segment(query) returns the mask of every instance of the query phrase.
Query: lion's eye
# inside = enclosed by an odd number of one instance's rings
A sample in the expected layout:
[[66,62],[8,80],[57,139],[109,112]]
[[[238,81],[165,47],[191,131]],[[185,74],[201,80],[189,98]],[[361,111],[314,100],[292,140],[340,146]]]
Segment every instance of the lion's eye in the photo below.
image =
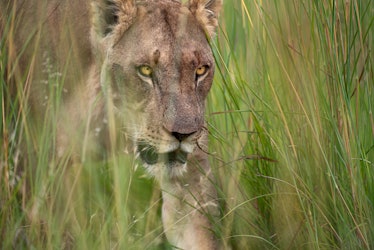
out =
[[196,70],[196,76],[198,77],[202,76],[207,72],[208,68],[208,66],[206,65],[205,65],[198,67]]
[[153,72],[151,67],[146,65],[143,65],[138,68],[138,72],[142,75],[146,77],[150,77],[152,75],[152,71]]

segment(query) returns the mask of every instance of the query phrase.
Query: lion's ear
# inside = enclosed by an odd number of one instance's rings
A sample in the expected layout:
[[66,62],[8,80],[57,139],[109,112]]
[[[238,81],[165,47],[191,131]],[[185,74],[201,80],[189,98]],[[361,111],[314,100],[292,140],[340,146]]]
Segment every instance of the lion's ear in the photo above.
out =
[[135,0],[97,0],[92,2],[92,24],[91,37],[96,40],[103,38],[112,33],[114,33],[119,36],[126,30],[130,27],[136,15],[136,9]]
[[189,0],[189,2],[188,6],[190,10],[195,16],[196,18],[201,24],[206,31],[209,36],[212,37],[215,33],[216,28],[218,25],[218,17],[222,4],[222,0]]

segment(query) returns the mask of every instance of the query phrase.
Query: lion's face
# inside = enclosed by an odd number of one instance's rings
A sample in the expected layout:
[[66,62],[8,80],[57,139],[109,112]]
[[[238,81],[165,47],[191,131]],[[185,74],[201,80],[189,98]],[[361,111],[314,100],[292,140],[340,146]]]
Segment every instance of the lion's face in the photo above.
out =
[[166,3],[161,2],[141,4],[137,6],[136,15],[128,29],[120,34],[115,34],[122,29],[113,29],[105,47],[106,53],[102,70],[102,83],[105,92],[109,92],[115,108],[116,114],[129,136],[134,142],[140,157],[152,174],[158,174],[159,168],[167,168],[177,174],[183,171],[188,157],[205,138],[204,119],[205,100],[211,87],[214,71],[214,59],[207,40],[206,34],[201,25],[189,9],[178,2],[170,1]]

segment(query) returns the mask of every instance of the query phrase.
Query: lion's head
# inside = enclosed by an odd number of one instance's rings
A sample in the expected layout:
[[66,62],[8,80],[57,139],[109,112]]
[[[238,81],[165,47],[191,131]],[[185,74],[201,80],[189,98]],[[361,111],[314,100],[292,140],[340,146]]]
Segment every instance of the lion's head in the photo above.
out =
[[217,23],[217,11],[221,2],[212,0],[208,1],[191,0],[186,6],[178,1],[163,0],[135,1],[112,0],[94,4],[94,25],[92,31],[92,40],[102,66],[101,73],[101,83],[105,94],[113,105],[117,117],[124,126],[126,131],[135,143],[137,151],[145,165],[151,173],[157,175],[167,167],[169,174],[178,174],[183,172],[189,155],[203,145],[205,140],[204,119],[205,100],[211,87],[215,68],[213,55],[208,40],[212,35]]

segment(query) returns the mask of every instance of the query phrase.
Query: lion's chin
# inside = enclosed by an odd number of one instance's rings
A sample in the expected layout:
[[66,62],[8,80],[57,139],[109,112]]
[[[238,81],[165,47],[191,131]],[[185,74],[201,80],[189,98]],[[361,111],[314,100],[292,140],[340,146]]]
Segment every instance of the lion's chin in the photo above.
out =
[[148,145],[140,144],[137,149],[140,157],[142,161],[148,165],[153,165],[159,163],[163,164],[169,167],[171,167],[183,165],[187,162],[188,153],[180,149],[179,148],[173,151],[165,153],[158,153],[156,148],[152,146]]
[[140,143],[142,144],[138,144],[137,149],[138,155],[142,162],[145,168],[150,175],[160,180],[165,177],[168,178],[183,177],[187,170],[187,165],[188,157],[191,152],[186,152],[181,144],[175,149],[168,152],[164,152],[160,153],[157,148],[148,144]]

